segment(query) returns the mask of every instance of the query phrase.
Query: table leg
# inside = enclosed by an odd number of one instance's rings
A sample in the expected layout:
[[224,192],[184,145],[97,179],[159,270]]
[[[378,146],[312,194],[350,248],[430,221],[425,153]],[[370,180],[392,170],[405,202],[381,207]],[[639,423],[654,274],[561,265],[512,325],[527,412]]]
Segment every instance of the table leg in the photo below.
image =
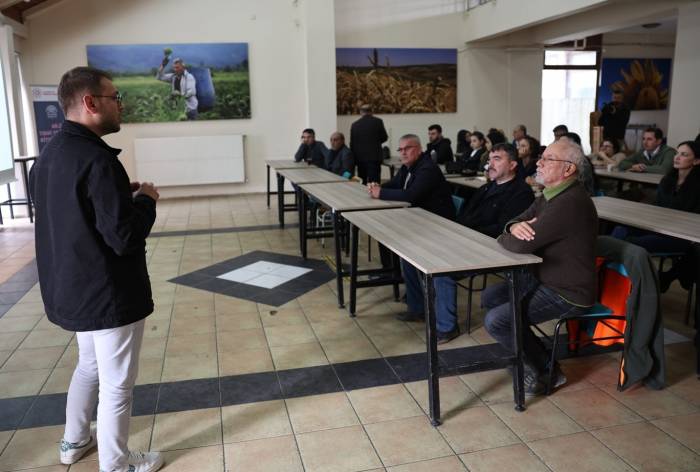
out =
[[296,187],[296,199],[298,203],[299,219],[299,228],[300,240],[301,254],[304,260],[307,258],[307,229],[308,211],[306,203],[308,202],[306,195],[300,187]]
[[21,161],[21,166],[23,177],[24,183],[24,187],[27,203],[28,215],[31,223],[33,223],[33,212],[31,198],[29,190],[29,186],[27,165],[27,161]]
[[270,197],[271,193],[270,188],[270,167],[271,166],[267,165],[267,197],[266,195],[267,203],[267,208],[270,208]]
[[428,368],[429,410],[429,414],[432,426],[438,426],[441,424],[440,417],[439,374],[437,339],[436,317],[435,308],[435,293],[432,276],[428,274],[423,274],[423,285],[425,305],[425,311],[427,315],[426,324],[426,333]]
[[344,230],[341,220],[341,216],[337,211],[333,210],[332,212],[335,247],[335,253],[336,275],[338,298],[338,304],[339,308],[344,308],[343,274],[342,265],[341,237]]
[[401,276],[400,264],[400,260],[399,256],[392,252],[392,270],[393,268],[392,276],[395,281],[393,285],[394,298],[396,302],[400,302],[399,280]]
[[9,207],[10,211],[10,215],[11,219],[14,219],[14,212],[12,203],[11,188],[10,184],[8,182],[7,186],[8,200],[10,203]]
[[350,302],[349,311],[351,317],[355,317],[356,304],[357,278],[358,250],[359,229],[356,225],[351,225],[351,249],[350,272]]
[[509,285],[509,296],[512,313],[513,331],[514,340],[515,360],[513,383],[515,406],[515,411],[524,411],[524,379],[523,356],[522,333],[523,326],[521,309],[522,305],[520,293],[520,283],[522,269],[516,269],[507,272],[507,278]]
[[277,172],[277,189],[278,211],[278,219],[280,228],[284,228],[284,211],[285,213],[284,204],[284,177]]

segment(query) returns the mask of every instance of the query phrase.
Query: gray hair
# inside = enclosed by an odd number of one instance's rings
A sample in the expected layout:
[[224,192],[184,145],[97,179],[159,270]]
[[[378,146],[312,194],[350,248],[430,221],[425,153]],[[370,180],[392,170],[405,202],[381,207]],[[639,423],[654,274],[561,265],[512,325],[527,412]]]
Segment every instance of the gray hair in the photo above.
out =
[[576,167],[576,172],[579,178],[582,179],[585,167],[588,163],[581,147],[575,141],[565,136],[561,136],[556,142],[562,144],[564,148],[562,152],[562,158],[573,163]]
[[184,67],[184,61],[180,58],[176,58],[173,60],[173,64],[182,64]]
[[421,141],[419,137],[417,135],[409,133],[402,136],[401,136],[399,141],[409,140],[412,141],[419,146],[421,146]]
[[367,114],[372,113],[372,106],[369,104],[364,104],[360,106],[360,113],[363,114]]

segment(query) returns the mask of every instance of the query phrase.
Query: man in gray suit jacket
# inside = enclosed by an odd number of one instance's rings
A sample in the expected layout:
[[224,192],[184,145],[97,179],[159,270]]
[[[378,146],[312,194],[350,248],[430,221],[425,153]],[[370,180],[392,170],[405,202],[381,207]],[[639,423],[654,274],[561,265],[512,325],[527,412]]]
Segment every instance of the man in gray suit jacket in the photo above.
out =
[[371,182],[379,183],[381,174],[382,148],[381,150],[382,143],[387,142],[388,136],[382,120],[372,115],[372,110],[370,105],[364,105],[360,108],[361,118],[354,122],[351,127],[350,138],[350,148],[357,162],[358,170],[358,174],[362,179],[364,184]]

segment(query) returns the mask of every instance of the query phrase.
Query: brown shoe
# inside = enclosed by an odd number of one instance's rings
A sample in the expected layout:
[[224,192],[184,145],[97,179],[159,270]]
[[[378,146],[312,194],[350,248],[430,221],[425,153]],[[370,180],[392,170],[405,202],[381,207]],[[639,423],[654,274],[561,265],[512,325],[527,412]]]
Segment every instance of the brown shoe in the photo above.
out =
[[444,344],[456,338],[460,335],[460,331],[458,326],[455,326],[455,328],[449,332],[445,332],[437,331],[437,344]]

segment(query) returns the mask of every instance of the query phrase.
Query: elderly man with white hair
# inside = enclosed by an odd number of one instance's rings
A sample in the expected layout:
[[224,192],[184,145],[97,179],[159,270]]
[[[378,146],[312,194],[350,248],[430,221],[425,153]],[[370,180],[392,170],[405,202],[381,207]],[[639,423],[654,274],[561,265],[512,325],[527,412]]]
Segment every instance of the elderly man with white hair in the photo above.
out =
[[[536,395],[544,392],[543,376],[549,366],[546,348],[530,327],[568,314],[583,314],[596,302],[595,248],[598,226],[597,214],[593,202],[579,179],[579,172],[583,168],[585,157],[579,145],[567,140],[560,140],[548,145],[537,165],[536,181],[544,186],[543,194],[522,214],[508,223],[498,241],[504,248],[517,253],[532,253],[541,257],[544,261],[528,272],[521,285],[523,318],[528,329],[523,329],[523,349],[525,361],[525,394]],[[507,283],[487,287],[482,296],[482,304],[488,311],[485,318],[485,328],[497,341],[509,350],[513,350],[512,322]],[[562,385],[567,381],[557,366],[553,387]]]

